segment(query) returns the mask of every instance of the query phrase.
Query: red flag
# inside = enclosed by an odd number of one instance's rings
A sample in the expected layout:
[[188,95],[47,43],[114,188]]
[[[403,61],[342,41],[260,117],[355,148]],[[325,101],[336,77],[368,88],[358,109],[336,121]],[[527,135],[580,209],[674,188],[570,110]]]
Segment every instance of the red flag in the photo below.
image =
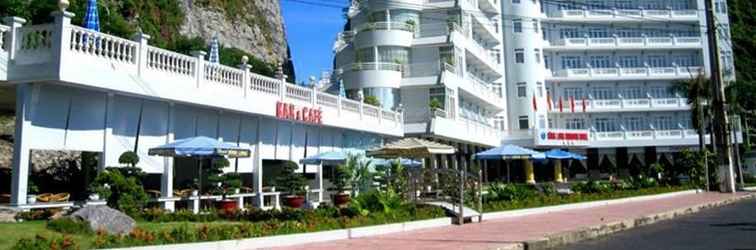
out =
[[534,111],[538,111],[537,104],[537,102],[535,92],[532,99],[532,103]]
[[547,92],[547,97],[548,111],[551,111],[552,109],[552,100],[551,96],[549,92]]
[[582,102],[582,106],[583,112],[586,112],[587,106],[587,101],[585,97],[583,97]]
[[561,95],[559,98],[559,111],[562,112],[563,112],[563,99]]
[[575,110],[575,100],[573,96],[571,96],[570,99],[570,106],[571,112],[573,112],[574,114]]

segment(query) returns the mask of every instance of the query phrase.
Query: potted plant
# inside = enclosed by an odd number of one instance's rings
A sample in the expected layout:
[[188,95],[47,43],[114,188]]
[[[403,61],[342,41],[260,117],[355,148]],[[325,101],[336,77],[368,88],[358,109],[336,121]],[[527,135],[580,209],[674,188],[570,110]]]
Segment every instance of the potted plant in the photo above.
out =
[[37,200],[37,196],[36,193],[40,192],[38,187],[33,181],[29,180],[28,184],[27,203],[30,204],[35,204]]
[[232,211],[236,209],[236,201],[227,198],[227,195],[235,190],[239,189],[241,185],[241,181],[240,176],[236,173],[224,173],[223,169],[229,166],[229,161],[223,157],[212,159],[211,167],[207,171],[208,176],[207,178],[212,188],[210,191],[215,194],[221,194],[221,200],[215,201],[216,208],[228,212]]
[[282,188],[287,195],[284,198],[284,204],[289,207],[294,208],[301,208],[305,201],[304,192],[305,194],[305,186],[307,185],[307,181],[303,174],[297,173],[298,165],[293,162],[285,162],[282,167],[282,171],[280,175],[276,180],[277,185]]
[[[340,165],[336,168],[336,172],[334,180],[334,185],[337,192],[334,196],[333,201],[335,206],[340,207],[345,205],[350,202],[350,196],[348,192],[347,192],[349,184],[351,181],[353,176],[352,171],[345,163],[344,165]],[[349,164],[349,162],[346,163]]]
[[414,19],[408,19],[406,22],[406,23],[411,31],[414,32],[416,30],[415,27],[416,24]]

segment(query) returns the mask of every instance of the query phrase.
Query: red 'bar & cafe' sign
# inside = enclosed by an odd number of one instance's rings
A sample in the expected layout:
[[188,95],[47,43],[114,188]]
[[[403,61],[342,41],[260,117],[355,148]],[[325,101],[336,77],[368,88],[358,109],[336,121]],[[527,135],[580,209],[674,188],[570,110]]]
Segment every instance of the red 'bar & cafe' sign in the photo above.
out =
[[322,124],[322,111],[318,108],[319,109],[304,107],[299,107],[293,104],[280,102],[276,102],[276,117],[280,119],[297,121],[306,123],[315,124]]

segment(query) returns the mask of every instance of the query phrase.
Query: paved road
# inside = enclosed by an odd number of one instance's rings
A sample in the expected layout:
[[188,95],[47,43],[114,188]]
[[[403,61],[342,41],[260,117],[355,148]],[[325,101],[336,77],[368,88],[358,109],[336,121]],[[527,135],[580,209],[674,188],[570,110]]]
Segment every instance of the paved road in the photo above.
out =
[[[486,220],[482,223],[473,223],[462,226],[453,226],[391,234],[347,240],[341,240],[292,246],[279,249],[298,250],[393,250],[397,249],[418,250],[480,250],[512,247],[523,241],[539,239],[546,235],[575,230],[588,226],[598,225],[613,221],[617,221],[644,216],[727,199],[743,195],[742,193],[736,195],[716,193],[704,193],[700,194],[688,194],[654,200],[641,201],[570,210],[491,220]],[[751,222],[756,221],[756,210],[751,209],[753,216]],[[756,231],[751,231],[752,237],[756,240]]]
[[749,199],[734,204],[690,215],[669,221],[630,230],[599,239],[578,243],[561,248],[557,250],[593,250],[604,249],[619,250],[660,249],[668,250],[679,249],[691,250],[696,249],[712,250],[716,249],[737,250],[756,249],[756,200]]

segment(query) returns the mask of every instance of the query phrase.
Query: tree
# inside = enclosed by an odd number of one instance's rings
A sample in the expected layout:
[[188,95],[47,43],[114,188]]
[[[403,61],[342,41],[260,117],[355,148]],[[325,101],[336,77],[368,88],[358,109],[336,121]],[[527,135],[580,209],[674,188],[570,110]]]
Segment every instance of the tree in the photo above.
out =
[[710,82],[703,74],[699,74],[696,78],[684,81],[680,81],[673,83],[671,90],[681,94],[687,98],[687,102],[691,107],[691,118],[693,127],[698,131],[699,139],[699,150],[703,152],[705,145],[705,130],[704,132],[705,125],[704,118],[710,113],[707,105],[710,101],[712,97],[711,93]]

